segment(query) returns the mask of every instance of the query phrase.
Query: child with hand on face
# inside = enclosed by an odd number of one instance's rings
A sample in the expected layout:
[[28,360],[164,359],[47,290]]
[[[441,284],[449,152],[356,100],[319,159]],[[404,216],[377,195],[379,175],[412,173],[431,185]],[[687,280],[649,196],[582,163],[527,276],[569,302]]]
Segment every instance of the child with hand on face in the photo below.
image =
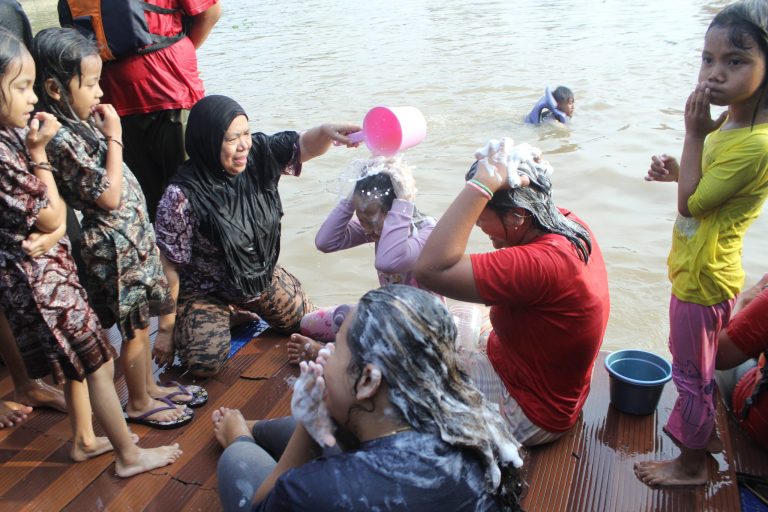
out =
[[162,429],[175,428],[190,422],[194,413],[188,408],[205,404],[207,393],[198,386],[186,387],[176,383],[158,385],[152,376],[149,329],[150,316],[175,315],[175,307],[162,267],[153,229],[149,221],[144,197],[137,180],[123,162],[120,118],[112,106],[100,103],[102,92],[99,86],[102,64],[95,44],[71,28],[47,28],[35,35],[33,47],[38,69],[36,88],[44,109],[57,117],[63,127],[49,144],[48,151],[53,165],[58,169],[55,178],[64,200],[83,214],[81,251],[85,266],[82,272],[91,303],[102,324],[107,328],[117,323],[123,338],[120,358],[128,386],[127,421]]
[[[423,214],[415,206],[416,188],[411,169],[400,156],[390,157],[380,157],[352,161],[347,173],[355,185],[350,197],[343,198],[322,224],[315,238],[316,247],[326,254],[369,243],[375,243],[375,263],[380,285],[395,284],[405,284],[421,288],[413,273],[412,268],[436,222],[434,218]],[[301,334],[320,341],[332,341],[340,324],[335,307],[317,309],[303,317],[301,324]],[[299,342],[297,337],[288,343],[289,360],[293,363],[314,358],[321,344],[315,343]]]
[[[672,374],[679,396],[664,430],[680,444],[681,454],[673,460],[636,462],[635,469],[638,478],[649,485],[691,485],[707,483],[707,454],[722,451],[722,444],[715,427],[714,373],[719,334],[730,320],[735,297],[743,285],[744,275],[741,260],[743,238],[748,227],[757,217],[768,194],[768,74],[768,3],[744,0],[728,6],[715,16],[706,32],[698,83],[685,105],[685,137],[680,163],[669,155],[653,156],[646,181],[678,182],[677,206],[678,216],[673,229],[672,247],[668,259],[669,275],[672,285],[669,344],[673,359]],[[728,110],[714,120],[711,115],[710,105],[726,106]]]
[[[74,437],[69,456],[78,463],[114,449],[117,476],[127,477],[173,463],[181,454],[177,444],[150,449],[139,449],[124,420],[114,383],[113,350],[79,283],[68,239],[64,236],[66,211],[53,177],[57,170],[47,161],[45,147],[61,127],[53,115],[40,112],[30,117],[37,98],[34,92],[35,64],[29,52],[17,39],[4,31],[0,31],[0,173],[4,177],[0,182],[0,269],[0,307],[6,316],[30,378],[41,378],[52,373],[54,382],[63,383]],[[48,249],[37,243],[24,243],[33,231],[59,237],[58,242]],[[92,423],[93,412],[106,433],[106,437],[96,437]]]

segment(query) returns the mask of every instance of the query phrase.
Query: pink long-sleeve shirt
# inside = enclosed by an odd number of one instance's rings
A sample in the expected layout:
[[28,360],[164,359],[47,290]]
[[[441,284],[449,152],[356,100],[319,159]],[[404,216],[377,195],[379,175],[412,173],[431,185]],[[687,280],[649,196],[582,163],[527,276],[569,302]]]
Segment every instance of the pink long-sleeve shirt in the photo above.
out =
[[375,267],[378,274],[380,285],[395,284],[404,284],[422,288],[416,280],[413,269],[427,239],[436,224],[434,217],[423,217],[413,224],[414,203],[396,198],[385,219],[380,238],[377,242],[367,235],[354,213],[354,207],[351,201],[343,200],[337,205],[322,224],[315,238],[316,248],[325,253],[335,252],[375,241]]

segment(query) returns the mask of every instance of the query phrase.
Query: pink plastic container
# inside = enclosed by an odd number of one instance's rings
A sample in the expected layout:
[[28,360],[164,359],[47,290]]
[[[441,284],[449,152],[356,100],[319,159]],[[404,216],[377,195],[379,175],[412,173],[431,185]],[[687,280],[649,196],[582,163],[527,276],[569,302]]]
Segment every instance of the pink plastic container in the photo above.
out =
[[426,122],[424,116],[417,108],[408,106],[402,107],[392,107],[378,106],[371,109],[366,115],[363,122],[363,130],[348,135],[349,139],[354,142],[364,141],[373,155],[391,156],[418,144],[426,137]]

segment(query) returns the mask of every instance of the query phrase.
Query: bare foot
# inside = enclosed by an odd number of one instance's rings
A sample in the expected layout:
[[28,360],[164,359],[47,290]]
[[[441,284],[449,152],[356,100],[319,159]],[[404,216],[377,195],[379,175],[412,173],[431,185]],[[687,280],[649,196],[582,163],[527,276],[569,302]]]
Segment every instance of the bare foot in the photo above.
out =
[[76,462],[81,462],[110,451],[114,448],[111,443],[106,437],[96,437],[92,443],[73,442],[73,445],[70,454],[71,459]]
[[214,433],[216,438],[223,448],[227,448],[236,438],[243,436],[248,436],[252,438],[252,434],[248,427],[244,418],[239,410],[222,407],[212,412],[212,419],[214,426]]
[[162,401],[153,399],[148,402],[148,407],[140,409],[131,408],[131,402],[129,401],[126,407],[126,412],[130,418],[137,418],[152,410],[159,409],[158,411],[144,418],[146,420],[162,422],[168,422],[177,420],[188,414],[186,407],[182,405],[170,406]]
[[641,481],[650,486],[668,486],[701,485],[706,483],[708,479],[707,463],[697,465],[691,468],[685,468],[679,457],[673,460],[657,461],[647,461],[635,462],[634,469],[636,475]]
[[[113,450],[113,446],[107,437],[96,437],[93,442],[85,443],[82,441],[73,441],[73,446],[70,455],[71,459],[75,462],[81,462]],[[134,444],[138,443],[139,439],[138,435],[130,431],[130,438]]]
[[50,385],[39,379],[30,379],[30,384],[22,388],[15,389],[14,394],[14,399],[16,402],[28,405],[32,407],[48,407],[66,413],[67,409],[63,391],[56,387]]
[[157,468],[163,467],[176,461],[183,454],[177,443],[167,446],[163,446],[147,449],[138,448],[135,457],[131,457],[131,461],[121,461],[119,457],[116,458],[116,474],[120,477],[128,477]]
[[0,400],[0,428],[8,428],[20,425],[22,423],[28,419],[28,415],[32,412],[33,408],[22,404],[10,401],[4,401]]
[[289,361],[292,364],[298,365],[301,361],[314,361],[316,358],[319,351],[324,345],[321,343],[308,337],[298,334],[292,334],[287,344],[287,350]]

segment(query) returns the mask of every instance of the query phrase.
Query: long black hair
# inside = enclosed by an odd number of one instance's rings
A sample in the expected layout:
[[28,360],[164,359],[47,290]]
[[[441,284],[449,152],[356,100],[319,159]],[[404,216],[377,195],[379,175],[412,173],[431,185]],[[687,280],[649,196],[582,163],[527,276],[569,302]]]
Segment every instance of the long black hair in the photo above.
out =
[[768,3],[764,0],[741,0],[726,7],[717,14],[708,27],[707,32],[714,27],[728,29],[730,42],[733,46],[742,50],[747,50],[752,47],[753,42],[757,44],[764,60],[766,72],[763,78],[760,88],[760,96],[754,111],[751,125],[753,126],[761,108],[768,106],[768,96],[766,92],[768,85]]
[[[506,229],[504,222],[504,217],[507,211],[517,208],[524,209],[531,214],[534,226],[542,232],[562,235],[573,245],[582,261],[587,264],[592,250],[592,241],[588,230],[580,224],[565,217],[555,205],[551,195],[552,184],[548,174],[529,167],[536,163],[526,162],[526,175],[531,179],[531,183],[528,187],[510,188],[496,191],[489,202],[487,207],[496,212]],[[475,161],[465,176],[465,180],[470,180],[476,174],[478,162]]]
[[[8,83],[12,82],[21,72],[21,59],[24,54],[28,52],[23,43],[12,33],[0,27],[0,78],[4,77],[9,71],[9,67],[15,62],[19,62],[19,68],[15,77],[11,78]],[[0,88],[0,106],[4,108],[7,104],[8,98],[6,98],[5,91]]]
[[[75,79],[81,81],[81,63],[84,58],[91,56],[99,56],[98,49],[94,41],[88,39],[73,28],[52,27],[42,30],[34,37],[32,51],[36,65],[35,91],[39,99],[38,108],[53,114],[65,126],[86,141],[89,147],[89,153],[94,153],[98,148],[101,137],[90,123],[79,119],[73,109],[69,96],[69,83]],[[61,100],[56,100],[47,93],[45,85],[50,78],[61,91]]]
[[389,400],[401,417],[414,431],[435,434],[449,445],[476,453],[484,468],[486,489],[505,510],[518,510],[523,483],[520,470],[513,465],[509,450],[516,450],[518,445],[505,421],[497,411],[493,410],[460,367],[455,348],[456,328],[453,318],[443,303],[432,294],[414,287],[403,285],[390,285],[368,292],[360,299],[347,332],[347,341],[351,355],[348,371],[358,381],[365,365],[371,363],[380,369],[388,388]]

